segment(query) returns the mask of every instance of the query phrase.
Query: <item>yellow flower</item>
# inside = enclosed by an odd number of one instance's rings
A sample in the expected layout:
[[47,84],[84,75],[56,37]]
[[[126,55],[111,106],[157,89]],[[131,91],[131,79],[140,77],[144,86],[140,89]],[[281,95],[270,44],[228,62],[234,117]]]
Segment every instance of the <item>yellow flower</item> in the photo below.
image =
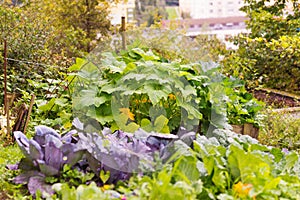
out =
[[101,188],[102,191],[108,190],[114,188],[110,185],[105,184],[105,186],[104,184]]
[[176,96],[173,94],[169,94],[168,97],[172,100],[176,100]]
[[246,198],[249,194],[250,190],[253,188],[252,184],[244,184],[241,182],[239,182],[233,186],[233,190],[235,195],[238,197],[242,198]]
[[130,120],[134,120],[134,114],[131,112],[129,108],[120,108],[119,110],[121,113],[126,115]]

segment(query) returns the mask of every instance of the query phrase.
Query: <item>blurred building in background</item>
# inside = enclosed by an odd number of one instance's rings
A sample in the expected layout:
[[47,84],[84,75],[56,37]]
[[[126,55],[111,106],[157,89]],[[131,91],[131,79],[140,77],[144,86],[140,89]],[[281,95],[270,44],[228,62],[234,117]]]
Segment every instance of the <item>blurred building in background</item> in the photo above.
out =
[[243,5],[244,5],[243,0],[179,0],[179,8],[182,15],[187,14],[189,14],[191,18],[195,19],[210,18],[219,18],[228,17],[245,16],[245,14],[239,10]]
[[111,17],[111,22],[113,25],[120,24],[121,24],[121,17],[124,16],[126,20],[127,23],[135,23],[134,11],[135,9],[135,0],[127,0],[127,2],[122,2],[118,4],[112,5],[110,17]]

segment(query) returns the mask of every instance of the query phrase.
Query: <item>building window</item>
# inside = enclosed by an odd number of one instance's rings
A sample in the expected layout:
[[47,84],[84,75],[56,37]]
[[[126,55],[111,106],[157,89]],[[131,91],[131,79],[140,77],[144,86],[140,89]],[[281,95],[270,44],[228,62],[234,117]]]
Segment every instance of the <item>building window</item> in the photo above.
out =
[[227,28],[228,27],[232,27],[233,25],[233,23],[226,23]]
[[213,6],[213,2],[210,2],[209,5]]
[[210,9],[210,13],[213,13],[213,9]]

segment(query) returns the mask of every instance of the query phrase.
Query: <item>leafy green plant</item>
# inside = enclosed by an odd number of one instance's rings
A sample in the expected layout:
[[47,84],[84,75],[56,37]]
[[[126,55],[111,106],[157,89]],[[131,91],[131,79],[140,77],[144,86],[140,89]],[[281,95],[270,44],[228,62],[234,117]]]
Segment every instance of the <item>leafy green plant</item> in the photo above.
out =
[[[174,199],[174,198],[191,200],[196,199],[197,195],[202,192],[202,182],[199,178],[199,173],[196,168],[190,168],[191,166],[196,167],[196,159],[183,157],[175,163],[175,167],[167,167],[163,168],[160,172],[154,173],[150,178],[149,176],[137,177],[130,180],[129,185],[136,197],[136,198],[154,200],[155,199]],[[134,197],[130,198],[132,196],[126,194],[130,199],[135,199]],[[192,162],[194,164],[189,164]]]
[[200,122],[202,132],[206,133],[209,128],[228,128],[229,124],[240,124],[249,123],[259,127],[261,121],[260,112],[263,108],[264,104],[255,99],[250,93],[245,90],[244,82],[234,77],[228,77],[220,73],[220,67],[212,65],[205,70],[205,64],[200,70],[200,72],[202,79],[193,79],[189,81],[193,87],[197,88],[197,95],[200,99],[199,108],[200,112],[203,114],[203,118]]
[[115,191],[111,189],[104,189],[104,186],[102,189],[98,187],[95,183],[96,182],[93,182],[88,185],[81,185],[77,188],[71,187],[66,183],[63,184],[59,183],[53,185],[54,190],[57,192],[57,195],[54,195],[60,199],[76,200],[78,199],[87,200],[91,199],[116,200],[125,200],[126,198],[116,191]]
[[[204,185],[208,184],[207,190],[209,193],[219,191],[226,194],[238,197],[242,197],[245,193],[240,193],[239,187],[248,187],[249,189],[247,194],[248,198],[256,198],[267,199],[279,196],[290,198],[298,198],[295,192],[299,186],[299,173],[297,169],[299,162],[299,156],[294,152],[285,152],[280,149],[264,146],[260,144],[256,140],[252,139],[248,136],[242,136],[226,131],[217,130],[212,134],[208,140],[203,137],[196,139],[194,146],[195,151],[199,153],[198,156],[203,158],[202,161],[206,169],[208,180]],[[283,186],[285,184],[290,185],[291,189],[290,191],[286,191]],[[215,186],[210,186],[211,183]],[[290,164],[288,160],[292,161]],[[292,179],[298,177],[294,180]]]
[[[64,67],[68,65],[67,63],[72,63],[67,58],[63,58],[58,62],[54,57],[52,53],[47,46],[47,38],[53,33],[52,29],[44,19],[39,18],[36,12],[38,9],[33,12],[27,6],[21,7],[4,5],[1,3],[0,12],[0,26],[1,34],[0,49],[3,53],[3,46],[4,38],[7,42],[7,57],[8,91],[17,93],[19,94],[24,92],[33,93],[38,97],[44,97],[46,92],[53,92],[50,87],[57,84],[57,79],[63,78]],[[4,59],[0,54],[0,62],[2,66]],[[3,69],[1,69],[1,74],[0,78],[3,82]]]
[[176,197],[184,199],[263,199],[280,198],[295,199],[299,198],[298,192],[300,185],[300,180],[298,167],[300,163],[299,156],[297,153],[266,146],[259,144],[257,140],[245,135],[239,135],[230,131],[217,129],[207,136],[203,136],[197,135],[192,148],[180,141],[173,143],[176,150],[171,160],[171,164],[165,165],[163,169],[150,175],[132,177],[127,187],[115,188],[119,191],[125,194],[128,199],[136,199],[140,198],[144,199],[172,199]]
[[[128,49],[136,48],[145,49],[151,49],[155,54],[159,55],[164,58],[172,61],[177,60],[183,63],[192,63],[201,61],[210,62],[219,62],[220,57],[219,56],[221,52],[226,52],[226,48],[225,44],[220,41],[217,37],[213,36],[203,35],[199,35],[194,38],[189,37],[184,35],[184,30],[180,32],[180,28],[176,22],[174,26],[171,22],[170,24],[160,24],[148,28],[142,27],[126,31],[127,39],[127,43]],[[117,50],[121,50],[121,44],[114,45]],[[165,26],[170,28],[161,28]]]
[[299,141],[299,134],[300,130],[299,127],[300,121],[294,114],[290,113],[278,113],[270,111],[266,111],[265,117],[262,123],[263,125],[260,132],[259,138],[260,142],[266,145],[274,146],[280,148],[285,148],[290,149],[297,150],[299,151],[300,144]]
[[[300,161],[299,154],[283,149],[262,145],[256,140],[246,135],[240,135],[224,129],[216,129],[205,136],[197,135],[190,146],[182,140],[171,141],[168,135],[155,133],[147,133],[141,130],[133,134],[117,131],[113,135],[109,129],[102,131],[103,136],[96,134],[83,134],[84,125],[76,120],[74,124],[78,130],[78,137],[71,132],[63,137],[69,137],[66,142],[77,138],[76,149],[86,150],[87,164],[80,162],[82,166],[88,164],[93,173],[85,174],[87,168],[71,168],[67,166],[61,172],[68,184],[63,181],[57,184],[58,179],[47,177],[48,184],[54,184],[53,188],[57,193],[52,198],[72,198],[81,196],[122,199],[171,199],[175,198],[190,199],[262,199],[278,198],[299,199],[300,173],[299,169]],[[138,175],[126,172],[130,167],[137,172],[138,161],[145,157],[148,161],[154,158],[152,153],[159,150],[159,156],[164,159],[164,164],[158,168],[141,165],[148,171],[141,171]],[[25,138],[22,139],[21,149],[25,150],[26,155],[32,157],[40,155],[34,146],[32,141],[27,144]],[[101,188],[97,187],[95,182],[85,186],[84,181],[94,181],[95,176],[99,176]],[[57,134],[50,129],[43,127],[40,131],[49,131],[48,136]],[[41,133],[36,136],[35,140],[41,142],[45,139]],[[108,151],[113,155],[109,160]],[[115,186],[107,185],[113,182]],[[114,180],[121,180],[124,182],[118,182]],[[118,166],[112,163],[118,162]],[[71,181],[74,185],[70,186]]]
[[[230,51],[226,54],[223,61],[225,67],[225,71],[229,74],[233,74],[246,80],[247,87],[252,89],[261,86],[294,92],[299,92],[299,52],[297,47],[299,46],[299,36],[298,29],[300,24],[299,17],[299,8],[298,4],[290,0],[281,0],[271,3],[267,1],[255,0],[245,0],[245,6],[240,10],[244,11],[249,19],[246,23],[249,30],[251,30],[248,35],[240,35],[232,40],[238,47],[237,51]],[[285,11],[288,3],[290,12]]]
[[226,78],[223,82],[226,93],[229,98],[229,100],[227,103],[227,112],[230,125],[231,124],[241,125],[247,123],[252,124],[257,127],[261,126],[263,116],[261,113],[264,107],[264,103],[254,98],[253,95],[246,91],[245,87],[243,82],[237,79],[231,78],[231,80]]
[[73,111],[85,121],[92,120],[96,120],[103,126],[109,126],[113,129],[121,129],[132,133],[140,127],[148,131],[153,131],[166,133],[178,131],[180,126],[182,126],[189,130],[195,130],[200,124],[201,128],[201,132],[205,133],[210,126],[219,128],[228,127],[228,116],[230,122],[235,122],[241,124],[246,123],[258,124],[256,117],[257,113],[263,107],[243,88],[243,83],[232,78],[228,78],[220,73],[219,69],[215,63],[199,63],[185,64],[175,61],[169,61],[155,54],[151,50],[145,51],[138,48],[134,48],[117,55],[110,53],[103,53],[101,61],[98,66],[94,64],[97,60],[90,62],[86,60],[79,60],[70,70],[82,68],[77,74],[77,85],[74,89],[73,100]]
[[82,70],[78,72],[78,81],[80,88],[76,88],[73,98],[75,103],[73,107],[75,113],[83,110],[85,115],[99,121],[102,126],[109,125],[116,129],[121,128],[126,131],[133,132],[140,127],[145,127],[148,131],[153,130],[163,132],[169,132],[179,128],[180,123],[187,123],[186,117],[189,121],[201,119],[201,114],[197,108],[197,102],[196,90],[189,85],[184,72],[193,67],[191,66],[184,66],[177,63],[168,63],[158,56],[152,53],[150,50],[146,52],[141,49],[135,48],[118,56],[111,53],[103,53],[102,64],[98,67],[87,61],[79,63],[83,66]]
[[59,97],[54,97],[47,101],[47,100],[38,99],[37,102],[36,118],[38,117],[42,124],[49,126],[54,127],[61,129],[66,130],[70,129],[72,125],[72,110],[71,99],[69,95],[65,94],[64,94]]
[[27,191],[22,187],[20,185],[16,185],[11,183],[11,179],[19,174],[19,172],[15,171],[8,170],[5,166],[11,163],[15,163],[19,161],[22,157],[21,151],[20,150],[17,146],[13,145],[9,145],[5,144],[5,137],[4,139],[2,134],[1,136],[0,151],[0,179],[1,177],[0,184],[0,197],[4,199],[15,198],[19,198],[29,195]]

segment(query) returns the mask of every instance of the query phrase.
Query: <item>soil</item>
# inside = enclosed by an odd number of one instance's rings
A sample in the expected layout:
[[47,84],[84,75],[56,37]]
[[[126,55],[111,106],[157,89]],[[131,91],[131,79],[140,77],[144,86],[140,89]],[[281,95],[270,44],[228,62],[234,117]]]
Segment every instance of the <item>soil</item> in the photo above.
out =
[[1,200],[12,199],[10,198],[9,197],[6,193],[2,191],[1,193],[0,191],[0,198]]
[[296,95],[289,93],[275,90],[271,89],[257,89],[259,90],[255,90],[252,92],[255,98],[264,102],[268,105],[272,106],[274,108],[278,108],[295,107],[299,107],[300,105],[300,97]]

